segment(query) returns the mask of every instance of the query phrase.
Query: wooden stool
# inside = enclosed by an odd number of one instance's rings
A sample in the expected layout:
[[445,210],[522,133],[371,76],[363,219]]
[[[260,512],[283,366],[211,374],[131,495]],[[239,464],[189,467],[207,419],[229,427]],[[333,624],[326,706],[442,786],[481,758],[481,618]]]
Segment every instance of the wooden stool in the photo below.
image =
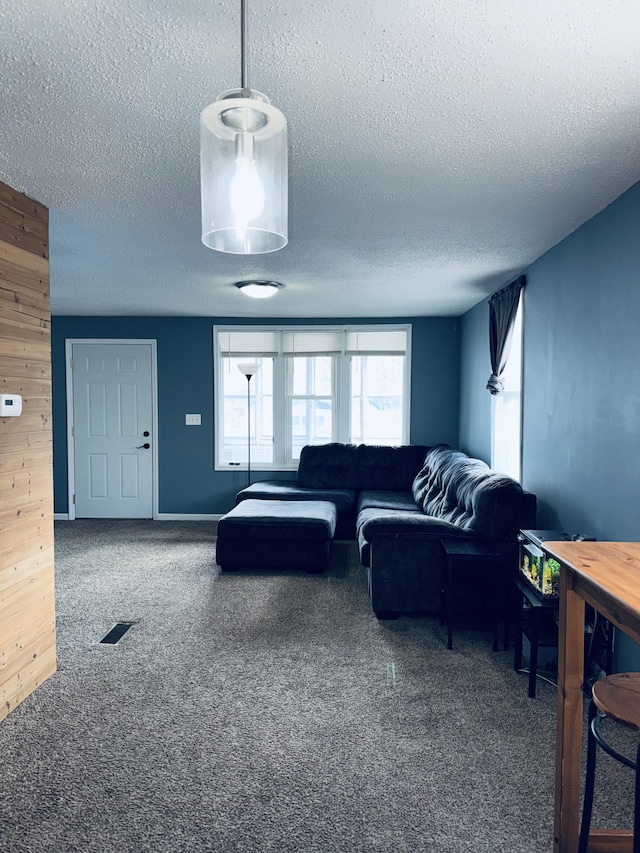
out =
[[585,791],[578,853],[587,853],[594,791],[596,754],[596,744],[608,754],[621,763],[635,771],[635,801],[634,806],[633,853],[640,853],[640,774],[638,770],[640,766],[640,743],[639,743],[635,761],[619,753],[605,741],[599,730],[600,722],[607,717],[633,730],[640,732],[640,673],[630,672],[610,675],[596,682],[592,689],[592,698],[589,708],[589,723]]

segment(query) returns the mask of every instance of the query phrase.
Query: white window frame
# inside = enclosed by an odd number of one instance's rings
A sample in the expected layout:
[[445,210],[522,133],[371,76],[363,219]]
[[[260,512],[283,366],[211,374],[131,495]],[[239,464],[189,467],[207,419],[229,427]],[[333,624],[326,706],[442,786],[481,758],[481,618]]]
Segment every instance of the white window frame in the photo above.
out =
[[[287,467],[297,467],[298,460],[293,458],[292,454],[294,442],[293,429],[293,400],[305,400],[330,399],[332,404],[331,423],[331,435],[338,435],[337,425],[338,421],[337,415],[340,397],[337,373],[338,369],[336,362],[341,359],[337,358],[332,358],[331,371],[331,385],[332,393],[328,395],[313,394],[309,395],[294,393],[293,384],[294,380],[291,359],[286,359],[284,363],[285,381],[285,400],[283,408],[285,415],[285,430],[286,438],[285,442],[286,462]],[[274,407],[275,405],[276,397],[274,392]]]
[[[231,465],[221,461],[219,436],[223,434],[223,409],[219,395],[221,387],[221,356],[229,353],[224,348],[220,353],[219,338],[227,333],[266,331],[280,333],[280,339],[290,333],[329,332],[341,332],[345,342],[349,333],[355,333],[403,331],[406,338],[403,384],[403,445],[410,441],[411,352],[412,324],[346,324],[297,326],[257,324],[220,324],[213,327],[214,394],[215,454],[215,471],[243,470],[246,466]],[[274,447],[273,463],[250,462],[252,470],[276,471],[297,470],[298,460],[291,458],[292,445],[291,424],[289,409],[291,398],[288,371],[289,360],[283,356],[281,343],[278,355],[274,357],[273,383],[274,408],[273,413],[273,437],[284,436],[285,440]],[[351,356],[345,353],[346,344],[342,344],[342,352],[334,355],[335,409],[333,413],[335,436],[330,441],[351,442],[350,430]]]
[[[505,384],[503,391],[496,395],[491,395],[491,467],[498,471],[507,475],[520,482],[522,471],[522,397],[523,375],[523,300],[521,294],[514,324],[509,355],[502,378]],[[505,447],[511,447],[511,452],[504,453]]]

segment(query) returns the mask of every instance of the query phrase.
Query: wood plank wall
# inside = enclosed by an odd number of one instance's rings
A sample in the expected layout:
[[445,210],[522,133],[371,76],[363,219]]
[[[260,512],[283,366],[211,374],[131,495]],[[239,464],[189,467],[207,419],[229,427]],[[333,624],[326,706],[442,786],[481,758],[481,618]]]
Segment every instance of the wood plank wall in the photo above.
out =
[[50,322],[48,244],[48,209],[0,182],[0,393],[15,393],[23,396],[23,411],[20,417],[0,418],[0,721],[56,670],[53,533]]

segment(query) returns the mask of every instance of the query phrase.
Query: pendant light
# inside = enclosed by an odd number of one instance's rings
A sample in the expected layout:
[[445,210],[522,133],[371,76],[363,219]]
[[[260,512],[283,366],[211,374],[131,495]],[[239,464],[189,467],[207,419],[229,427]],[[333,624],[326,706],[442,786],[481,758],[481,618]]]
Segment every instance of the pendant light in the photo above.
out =
[[247,40],[247,0],[241,0],[241,88],[223,91],[216,101],[203,110],[200,121],[201,137],[201,174],[202,242],[209,248],[226,253],[246,255],[268,253],[282,248],[288,243],[287,156],[287,125],[285,116],[272,105],[267,96],[248,87],[246,44]]

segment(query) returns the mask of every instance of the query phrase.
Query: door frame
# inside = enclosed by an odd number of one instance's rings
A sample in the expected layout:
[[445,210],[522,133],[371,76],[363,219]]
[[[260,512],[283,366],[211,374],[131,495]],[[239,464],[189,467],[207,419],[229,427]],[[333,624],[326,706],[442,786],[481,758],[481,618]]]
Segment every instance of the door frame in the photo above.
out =
[[152,400],[151,404],[152,434],[154,438],[152,445],[152,520],[158,520],[158,432],[157,357],[157,339],[90,338],[67,338],[65,342],[65,362],[67,405],[67,458],[68,520],[76,520],[75,504],[73,499],[75,494],[75,452],[73,403],[74,397],[72,359],[72,349],[74,344],[119,345],[144,344],[151,345],[151,388]]

